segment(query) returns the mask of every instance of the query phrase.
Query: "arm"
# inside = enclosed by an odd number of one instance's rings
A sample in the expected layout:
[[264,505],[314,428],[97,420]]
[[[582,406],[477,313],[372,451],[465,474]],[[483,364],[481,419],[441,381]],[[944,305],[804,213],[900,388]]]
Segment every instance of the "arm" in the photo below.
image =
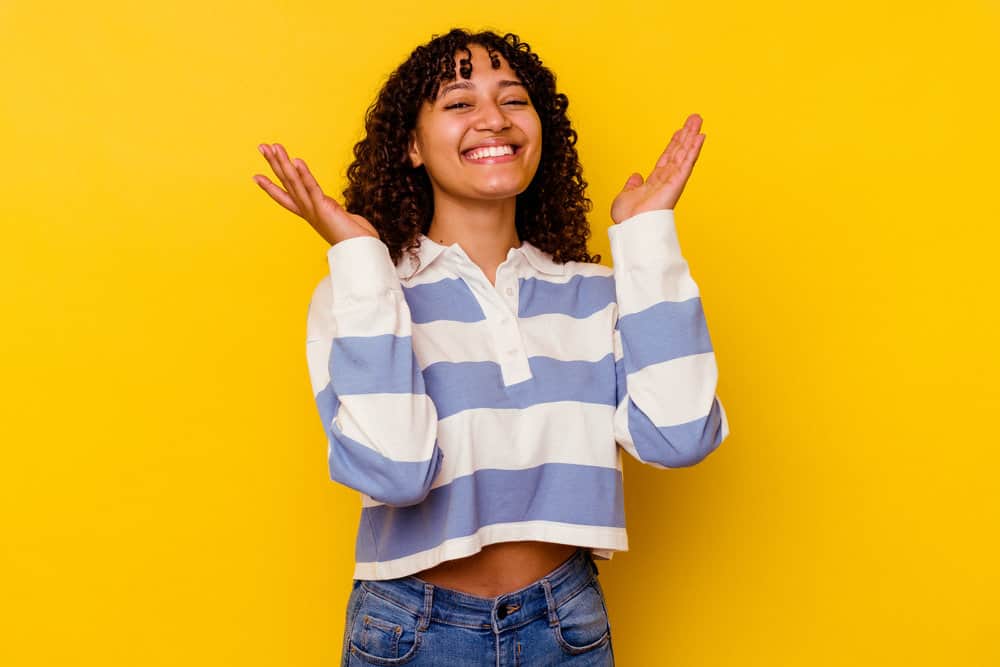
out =
[[438,471],[443,454],[437,444],[437,410],[425,390],[423,375],[413,352],[411,314],[386,246],[378,237],[360,236],[336,242],[327,252],[330,273],[315,289],[308,310],[306,351],[312,389],[328,441],[328,460],[331,479],[372,497],[376,501],[395,506],[414,505],[425,498]]
[[658,468],[686,467],[701,461],[727,437],[729,428],[724,409],[716,394],[717,366],[697,286],[680,251],[672,209],[645,211],[609,228],[618,312],[614,335],[618,403],[614,417],[615,440],[634,458]]

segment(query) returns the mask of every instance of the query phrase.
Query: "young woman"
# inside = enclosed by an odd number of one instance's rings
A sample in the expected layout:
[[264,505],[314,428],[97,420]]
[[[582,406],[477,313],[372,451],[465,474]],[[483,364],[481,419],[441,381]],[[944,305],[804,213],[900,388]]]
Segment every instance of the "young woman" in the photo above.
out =
[[730,431],[716,391],[717,369],[698,290],[678,246],[672,213],[704,142],[700,117],[692,114],[674,135],[646,179],[633,172],[611,206],[612,270],[587,253],[589,202],[563,95],[556,92],[555,77],[517,35],[453,30],[417,48],[390,77],[366,117],[366,137],[356,145],[343,205],[324,193],[301,158],[292,160],[280,144],[259,146],[283,188],[259,174],[253,178],[280,205],[304,219],[329,243],[328,271],[313,293],[307,320],[307,356],[313,390],[328,440],[330,477],[360,492],[363,506],[357,533],[355,578],[346,613],[343,665],[490,665],[613,664],[610,624],[595,562],[627,548],[623,508],[621,451],[660,469],[695,464],[716,448]]

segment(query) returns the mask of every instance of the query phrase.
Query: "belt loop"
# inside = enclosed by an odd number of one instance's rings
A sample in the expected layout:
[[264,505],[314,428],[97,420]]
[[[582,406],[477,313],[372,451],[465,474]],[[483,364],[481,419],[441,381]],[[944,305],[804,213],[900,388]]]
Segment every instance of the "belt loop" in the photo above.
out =
[[591,551],[587,549],[587,558],[593,571],[595,575],[599,575],[599,571],[594,558]]
[[427,630],[430,622],[433,602],[433,597],[434,585],[426,582],[424,584],[424,606],[419,621],[417,629],[422,632]]
[[540,583],[544,589],[547,605],[547,613],[550,627],[558,625],[558,617],[556,613],[556,603],[551,588],[551,584],[547,578],[541,578]]

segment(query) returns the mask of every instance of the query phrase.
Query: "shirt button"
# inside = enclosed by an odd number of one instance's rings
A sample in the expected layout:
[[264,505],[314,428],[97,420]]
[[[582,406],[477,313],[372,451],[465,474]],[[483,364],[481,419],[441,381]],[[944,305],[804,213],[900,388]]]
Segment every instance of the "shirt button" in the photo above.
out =
[[510,296],[513,294],[513,290],[510,286],[505,289],[505,293],[509,296]]
[[516,354],[517,350],[516,348],[511,348],[505,351],[508,356],[513,356]]
[[502,325],[506,325],[510,322],[510,318],[509,317],[505,317],[500,320],[500,324]]

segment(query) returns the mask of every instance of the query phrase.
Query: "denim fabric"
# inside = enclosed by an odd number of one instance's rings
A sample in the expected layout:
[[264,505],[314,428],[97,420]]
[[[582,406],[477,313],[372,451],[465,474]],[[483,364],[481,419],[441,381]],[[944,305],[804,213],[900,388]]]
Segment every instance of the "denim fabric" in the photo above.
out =
[[341,667],[411,665],[415,667],[442,665],[449,667],[478,666],[502,667],[563,665],[588,666],[614,665],[610,626],[603,590],[598,580],[599,573],[590,551],[582,548],[550,573],[521,589],[489,599],[434,585],[415,576],[384,580],[354,580],[347,610]]

